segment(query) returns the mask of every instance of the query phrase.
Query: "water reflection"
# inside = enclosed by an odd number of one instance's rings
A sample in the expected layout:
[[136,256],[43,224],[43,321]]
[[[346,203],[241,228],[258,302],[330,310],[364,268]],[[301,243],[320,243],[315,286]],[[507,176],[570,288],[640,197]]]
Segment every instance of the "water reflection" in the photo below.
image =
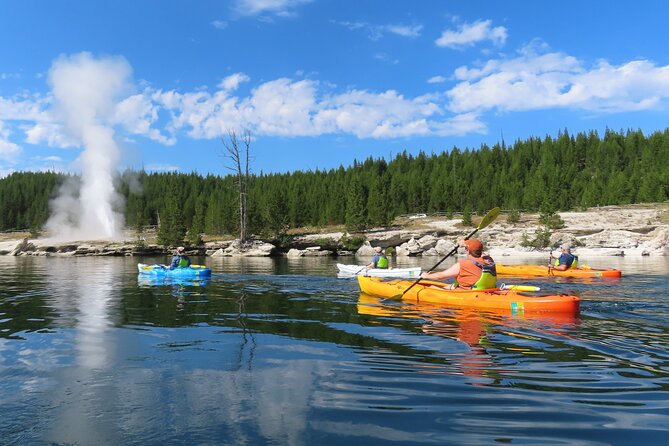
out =
[[519,338],[528,337],[520,332],[528,325],[535,329],[541,324],[543,333],[549,331],[554,333],[565,327],[571,328],[580,321],[576,315],[557,313],[514,314],[509,311],[482,311],[469,309],[447,308],[429,303],[403,302],[392,301],[360,293],[357,308],[359,314],[373,316],[380,323],[405,319],[412,321],[412,329],[418,329],[423,333],[461,342],[468,346],[464,351],[450,352],[446,357],[450,363],[445,372],[474,377],[491,376],[491,370],[495,367],[493,357],[486,351],[490,347],[500,348],[489,336],[502,330],[506,333]]
[[1,401],[0,438],[11,444],[290,444],[395,443],[491,444],[495,442],[538,444],[577,443],[582,444],[615,443],[620,435],[657,445],[666,438],[669,403],[669,324],[669,298],[667,276],[632,273],[616,283],[547,282],[534,284],[584,296],[581,316],[512,314],[451,309],[432,305],[387,301],[360,294],[355,280],[338,279],[333,259],[206,259],[216,274],[207,283],[146,283],[137,276],[136,258],[48,259],[0,259],[4,281],[0,291],[1,328],[12,331],[0,338]]
[[56,314],[72,315],[73,323],[64,329],[72,334],[73,358],[77,366],[62,369],[62,376],[58,379],[64,385],[51,394],[54,419],[50,425],[52,430],[48,437],[54,442],[75,443],[83,438],[115,438],[112,427],[99,422],[93,414],[102,412],[102,408],[97,406],[98,402],[106,400],[110,396],[108,387],[97,379],[101,375],[107,374],[115,362],[119,346],[113,328],[115,324],[113,319],[119,310],[119,294],[114,285],[120,264],[111,260],[97,262],[95,269],[87,268],[88,263],[82,259],[53,259],[45,270],[45,275],[51,296],[48,303]]
[[137,279],[139,287],[146,288],[168,286],[180,289],[184,289],[187,287],[203,287],[208,285],[211,281],[211,277],[203,277],[195,279],[191,279],[165,276],[156,276],[144,274],[139,274]]

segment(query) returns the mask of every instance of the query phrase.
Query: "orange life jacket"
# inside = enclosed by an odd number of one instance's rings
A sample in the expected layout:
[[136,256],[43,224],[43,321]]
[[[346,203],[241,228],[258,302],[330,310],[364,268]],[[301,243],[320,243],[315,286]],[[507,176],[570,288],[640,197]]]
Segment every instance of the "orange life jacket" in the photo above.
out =
[[491,268],[493,275],[496,275],[494,261],[489,256],[484,256],[479,258],[474,258],[468,257],[467,259],[459,261],[460,267],[460,272],[456,279],[458,288],[469,289],[481,278],[484,268]]

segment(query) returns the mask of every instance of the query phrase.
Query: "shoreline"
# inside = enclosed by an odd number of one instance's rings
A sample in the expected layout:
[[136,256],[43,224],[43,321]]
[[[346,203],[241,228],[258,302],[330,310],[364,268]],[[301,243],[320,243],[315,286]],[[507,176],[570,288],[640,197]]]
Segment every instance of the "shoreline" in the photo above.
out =
[[[422,256],[426,257],[443,256],[452,249],[456,242],[472,232],[473,227],[463,227],[461,218],[448,219],[421,214],[397,221],[392,228],[376,228],[356,233],[315,231],[311,233],[294,236],[290,244],[280,249],[267,242],[256,240],[241,246],[238,240],[210,241],[200,246],[187,248],[187,254],[216,257],[264,257],[273,256],[304,257],[327,256],[372,256],[375,245],[390,250],[398,257]],[[625,256],[669,256],[669,202],[646,205],[612,206],[594,208],[578,212],[574,211],[556,213],[564,223],[561,228],[550,230],[549,247],[554,248],[565,242],[571,243],[575,254],[596,257]],[[162,256],[171,254],[171,248],[153,244],[127,232],[124,240],[70,241],[57,242],[52,239],[27,239],[25,233],[16,233],[17,238],[12,238],[12,234],[5,234],[5,240],[0,242],[0,255],[22,256],[26,255],[67,257],[72,256]],[[474,236],[483,242],[487,253],[501,258],[511,256],[548,257],[549,248],[533,248],[524,246],[542,230],[538,213],[522,213],[518,221],[510,223],[505,213]],[[364,244],[356,251],[346,250],[342,243],[354,237],[365,238]]]

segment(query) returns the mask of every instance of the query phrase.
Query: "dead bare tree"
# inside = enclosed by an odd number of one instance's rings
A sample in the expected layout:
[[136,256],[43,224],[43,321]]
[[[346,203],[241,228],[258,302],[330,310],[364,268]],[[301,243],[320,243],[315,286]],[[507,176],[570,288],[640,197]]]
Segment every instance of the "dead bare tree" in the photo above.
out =
[[239,219],[240,242],[243,243],[247,241],[247,203],[249,170],[249,156],[251,141],[251,133],[248,129],[243,131],[239,138],[234,130],[228,130],[228,138],[223,137],[222,142],[225,148],[224,155],[232,160],[232,166],[224,166],[236,173],[239,196]]

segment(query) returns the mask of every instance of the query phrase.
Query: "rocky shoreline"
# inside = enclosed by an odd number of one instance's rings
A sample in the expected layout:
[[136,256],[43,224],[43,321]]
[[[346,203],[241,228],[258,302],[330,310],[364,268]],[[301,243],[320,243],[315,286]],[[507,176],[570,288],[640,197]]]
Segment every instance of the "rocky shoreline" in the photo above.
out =
[[[201,246],[188,248],[187,254],[216,257],[264,257],[271,256],[306,257],[358,255],[367,257],[372,255],[374,246],[381,246],[399,257],[410,256],[443,256],[451,250],[457,240],[472,232],[473,227],[463,227],[461,218],[448,219],[421,214],[400,222],[392,228],[379,228],[356,234],[338,232],[305,234],[293,237],[290,246],[280,249],[270,243],[258,240],[241,245],[238,240],[208,242]],[[669,256],[669,203],[643,206],[639,205],[601,207],[578,212],[563,212],[557,213],[564,222],[563,228],[550,230],[550,247],[566,242],[571,243],[580,253],[598,256]],[[138,239],[121,241],[77,241],[59,242],[47,239],[10,239],[0,242],[0,255],[21,256],[162,256],[171,254],[170,249]],[[506,256],[516,254],[544,256],[547,250],[527,246],[527,240],[532,239],[542,227],[539,222],[539,214],[521,214],[519,221],[512,223],[503,215],[475,236],[485,243],[488,252],[494,256]],[[365,238],[363,245],[356,251],[346,250],[341,242],[353,237]]]

